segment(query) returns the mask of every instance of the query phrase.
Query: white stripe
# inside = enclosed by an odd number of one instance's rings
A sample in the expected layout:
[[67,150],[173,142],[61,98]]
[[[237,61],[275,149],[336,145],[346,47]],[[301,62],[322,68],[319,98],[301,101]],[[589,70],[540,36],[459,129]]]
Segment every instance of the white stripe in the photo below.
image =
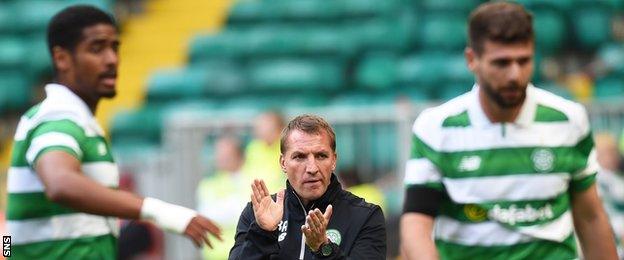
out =
[[562,242],[573,232],[572,218],[569,210],[557,219],[545,224],[526,227],[507,227],[497,222],[492,221],[477,223],[464,223],[445,216],[439,216],[436,218],[435,235],[436,239],[440,239],[446,241],[471,246],[487,246],[512,245],[537,239],[541,239]]
[[33,164],[33,161],[40,151],[48,147],[53,146],[64,146],[70,148],[80,157],[82,157],[82,152],[76,140],[71,136],[67,134],[56,132],[51,132],[38,136],[32,140],[29,148],[26,154],[26,158],[29,164]]
[[109,226],[109,221],[104,217],[81,213],[70,214],[55,216],[48,218],[42,218],[26,220],[13,220],[7,221],[7,226],[9,233],[12,237],[12,244],[22,244],[54,240],[71,239],[82,237],[96,236],[108,234],[114,234],[117,227],[113,226]]
[[445,216],[436,216],[435,235],[436,239],[440,239],[446,241],[471,246],[487,246],[512,245],[533,240],[531,236],[525,235],[504,226],[496,222],[466,223],[461,222]]
[[596,150],[594,147],[590,153],[587,160],[587,167],[578,172],[573,175],[573,180],[577,180],[589,176],[598,172],[600,168],[600,165],[598,164]]
[[406,162],[406,169],[404,181],[405,184],[423,184],[433,182],[441,182],[441,175],[433,163],[429,159],[425,158],[420,158],[418,159],[411,159]]
[[119,174],[118,169],[116,164],[111,162],[95,162],[93,163],[86,163],[82,164],[82,170],[85,175],[102,185],[108,187],[117,187],[119,184]]
[[547,223],[540,225],[531,226],[525,227],[518,227],[518,231],[526,235],[529,235],[541,239],[549,240],[553,241],[560,242],[564,241],[573,231],[573,221],[571,212],[568,210],[557,219]]
[[444,178],[443,182],[452,200],[458,203],[483,203],[497,201],[507,201],[530,200],[548,199],[553,198],[567,190],[570,177],[568,173],[532,173],[530,174],[525,174],[497,176],[462,178],[450,179],[452,178]]
[[515,124],[507,124],[504,126],[507,134],[501,135],[503,125],[499,124],[494,124],[486,126],[482,128],[472,127],[455,127],[432,129],[433,128],[417,127],[414,129],[415,133],[428,145],[434,150],[441,152],[451,152],[492,149],[501,148],[540,147],[569,147],[574,146],[588,133],[582,133],[580,129],[568,122],[556,122],[542,123],[538,122],[527,126],[523,126]]
[[35,172],[28,167],[10,167],[8,173],[8,180],[7,189],[9,193],[18,193],[35,192],[39,192],[44,191],[44,186]]
[[[37,174],[28,167],[11,167],[8,172],[8,183],[7,188],[9,193],[41,192],[45,191],[45,187],[39,178]],[[84,163],[82,166],[82,170],[85,175],[86,176],[104,186],[109,187],[118,187],[119,183],[119,174],[118,169],[115,163],[107,162],[97,162],[93,163]]]

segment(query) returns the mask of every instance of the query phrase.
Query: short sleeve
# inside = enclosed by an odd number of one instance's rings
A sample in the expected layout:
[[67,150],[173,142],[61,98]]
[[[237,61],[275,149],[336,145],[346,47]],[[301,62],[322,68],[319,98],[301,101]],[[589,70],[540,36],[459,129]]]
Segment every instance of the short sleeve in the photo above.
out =
[[51,151],[62,151],[67,153],[79,160],[81,160],[83,155],[83,151],[80,144],[86,140],[84,129],[74,122],[70,120],[58,120],[54,121],[48,121],[41,123],[29,133],[28,138],[29,145],[26,154],[26,160],[31,167],[34,167],[36,160],[42,155]]
[[436,153],[415,134],[412,135],[412,146],[409,159],[406,164],[404,182],[405,186],[420,185],[439,190],[443,190],[442,181],[442,176],[436,165],[434,163]]
[[594,146],[593,136],[590,131],[584,138],[583,137],[574,148],[576,154],[580,156],[580,163],[578,168],[572,173],[572,177],[570,183],[569,191],[578,192],[583,191],[588,188],[595,183],[596,174],[599,168],[596,156],[596,152]]

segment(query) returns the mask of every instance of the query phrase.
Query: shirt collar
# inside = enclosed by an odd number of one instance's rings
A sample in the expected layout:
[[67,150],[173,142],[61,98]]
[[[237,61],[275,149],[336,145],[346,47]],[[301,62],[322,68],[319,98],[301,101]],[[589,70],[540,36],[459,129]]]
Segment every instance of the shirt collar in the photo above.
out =
[[86,103],[78,96],[67,87],[56,83],[50,83],[45,86],[46,99],[54,100],[55,104],[62,104],[63,106],[70,107],[77,109],[82,113],[86,113],[91,116],[93,116],[93,114]]
[[70,110],[75,112],[82,118],[100,135],[104,135],[104,131],[97,122],[93,114],[87,104],[78,96],[67,87],[63,85],[55,83],[50,83],[45,86],[46,97],[46,101],[64,109]]
[[[468,113],[470,118],[471,124],[477,127],[482,127],[494,124],[487,118],[484,112],[479,100],[479,90],[480,86],[476,83],[469,94],[469,100]],[[523,104],[520,112],[514,123],[520,126],[527,126],[531,124],[534,120],[536,111],[535,90],[535,86],[530,83],[527,87],[526,93],[526,97]]]

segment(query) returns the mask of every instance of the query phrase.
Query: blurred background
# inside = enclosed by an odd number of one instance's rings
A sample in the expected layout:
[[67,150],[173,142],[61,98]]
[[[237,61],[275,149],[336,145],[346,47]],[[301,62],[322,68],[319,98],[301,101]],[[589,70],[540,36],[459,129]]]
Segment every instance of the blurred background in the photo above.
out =
[[[463,53],[466,43],[466,21],[470,11],[483,1],[471,0],[100,0],[0,0],[0,195],[0,209],[6,208],[6,173],[10,160],[12,137],[20,115],[43,98],[43,85],[51,80],[51,67],[45,39],[45,30],[50,17],[65,6],[78,3],[93,4],[115,14],[121,26],[121,41],[118,95],[114,100],[101,102],[96,116],[110,136],[122,174],[122,187],[146,196],[151,196],[197,209],[217,221],[223,226],[230,241],[217,245],[217,250],[200,253],[184,238],[162,233],[147,223],[124,222],[120,248],[120,259],[190,259],[194,258],[225,259],[232,244],[234,228],[241,210],[249,199],[248,180],[259,177],[267,179],[272,193],[284,185],[284,177],[279,168],[279,132],[284,123],[300,113],[313,113],[325,117],[335,128],[337,136],[338,168],[336,172],[345,187],[368,200],[382,205],[388,224],[388,259],[396,258],[398,241],[397,231],[403,196],[403,165],[409,153],[411,123],[422,109],[442,102],[469,90],[475,82],[465,63]],[[536,37],[535,73],[532,80],[537,86],[586,105],[597,139],[598,156],[605,173],[600,175],[601,192],[618,236],[624,235],[624,182],[621,156],[624,146],[621,135],[624,124],[624,0],[518,0],[533,12]]]

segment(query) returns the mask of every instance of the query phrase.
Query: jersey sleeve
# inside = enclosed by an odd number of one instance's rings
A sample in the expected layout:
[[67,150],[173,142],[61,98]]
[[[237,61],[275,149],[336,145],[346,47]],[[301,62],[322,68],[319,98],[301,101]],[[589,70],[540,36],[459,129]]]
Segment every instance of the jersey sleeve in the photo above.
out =
[[51,151],[62,151],[67,153],[79,160],[81,160],[83,155],[83,150],[80,144],[86,140],[84,129],[74,122],[66,119],[64,120],[48,121],[41,123],[35,128],[31,132],[28,137],[29,141],[29,145],[26,154],[26,159],[30,167],[34,167],[37,160],[41,155]]
[[570,191],[575,192],[581,192],[592,186],[595,182],[596,175],[599,169],[594,144],[593,135],[590,126],[587,112],[583,106],[579,105],[576,112],[577,118],[577,123],[580,138],[574,147],[574,153],[578,158],[571,173],[571,178],[569,188]]
[[442,176],[436,165],[434,163],[435,158],[433,150],[426,145],[418,136],[417,134],[413,134],[412,139],[412,146],[409,159],[408,160],[405,167],[404,185],[409,187],[415,185],[431,188],[442,191],[443,189],[442,180]]
[[574,148],[576,152],[580,157],[578,168],[572,173],[569,189],[574,192],[579,192],[585,190],[595,183],[596,174],[599,168],[596,156],[596,152],[594,146],[593,136],[590,131]]
[[411,212],[425,214],[434,217],[438,215],[442,199],[445,197],[446,191],[442,182],[442,174],[436,165],[439,157],[437,153],[425,142],[419,133],[430,131],[429,127],[430,122],[428,118],[423,118],[422,115],[414,123],[410,156],[406,164],[404,181],[405,187],[405,198],[403,208],[403,213],[409,213]]

